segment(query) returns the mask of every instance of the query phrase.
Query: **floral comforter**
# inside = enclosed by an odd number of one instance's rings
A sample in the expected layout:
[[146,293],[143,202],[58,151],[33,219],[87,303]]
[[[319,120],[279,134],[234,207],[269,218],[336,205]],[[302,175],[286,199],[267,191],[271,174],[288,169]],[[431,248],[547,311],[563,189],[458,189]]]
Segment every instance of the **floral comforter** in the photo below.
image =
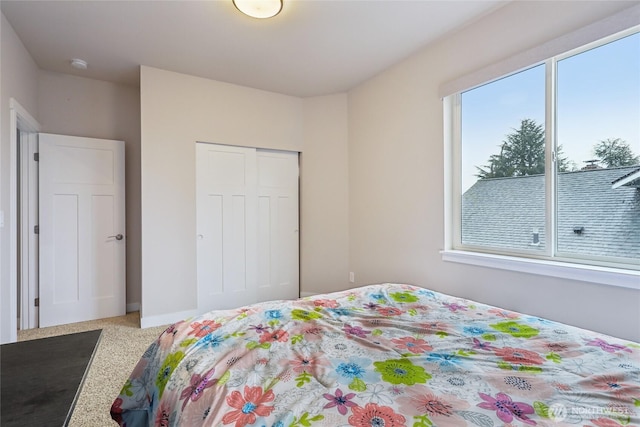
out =
[[640,345],[634,343],[407,285],[384,284],[292,301],[265,302],[235,310],[217,311],[172,325],[148,348],[112,405],[111,415],[121,426],[257,426],[261,427],[342,426],[426,427],[437,426],[613,426],[640,425]]

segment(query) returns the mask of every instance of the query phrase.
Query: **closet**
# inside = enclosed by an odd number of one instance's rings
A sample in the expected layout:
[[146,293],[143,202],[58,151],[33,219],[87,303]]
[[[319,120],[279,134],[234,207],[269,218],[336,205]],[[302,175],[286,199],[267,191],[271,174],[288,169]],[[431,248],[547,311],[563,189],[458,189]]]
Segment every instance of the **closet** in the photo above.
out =
[[257,302],[278,299],[293,299],[299,297],[299,254],[298,153],[204,143],[197,142],[196,147],[196,195],[198,312],[234,308]]

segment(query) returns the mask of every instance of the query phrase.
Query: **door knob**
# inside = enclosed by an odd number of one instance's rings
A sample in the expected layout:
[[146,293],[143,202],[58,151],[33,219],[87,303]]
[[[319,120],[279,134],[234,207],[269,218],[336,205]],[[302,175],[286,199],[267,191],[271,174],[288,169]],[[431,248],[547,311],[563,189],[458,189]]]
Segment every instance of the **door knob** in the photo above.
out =
[[123,239],[123,235],[122,234],[118,234],[113,236],[108,236],[108,238],[115,238],[117,240],[121,240]]

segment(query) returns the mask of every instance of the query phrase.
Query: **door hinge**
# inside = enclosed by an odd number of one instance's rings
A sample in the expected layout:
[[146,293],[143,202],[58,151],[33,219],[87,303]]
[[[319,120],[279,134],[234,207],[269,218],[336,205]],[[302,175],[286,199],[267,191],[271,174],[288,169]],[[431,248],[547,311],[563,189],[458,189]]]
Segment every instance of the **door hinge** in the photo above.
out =
[[34,153],[34,161],[39,161],[39,153],[35,152],[37,153]]
[[39,307],[39,298],[35,298],[34,302],[34,306],[37,307]]
[[35,225],[37,226],[34,226],[34,234],[39,234],[39,225]]

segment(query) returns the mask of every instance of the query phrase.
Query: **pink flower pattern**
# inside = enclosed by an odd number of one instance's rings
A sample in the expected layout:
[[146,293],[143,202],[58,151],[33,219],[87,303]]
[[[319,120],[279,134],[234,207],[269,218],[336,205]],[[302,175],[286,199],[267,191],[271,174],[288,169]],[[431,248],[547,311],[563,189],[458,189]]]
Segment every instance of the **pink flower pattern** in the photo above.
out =
[[393,307],[381,307],[377,308],[377,310],[380,315],[385,316],[391,317],[392,316],[398,316],[402,314],[403,313],[400,309]]
[[318,370],[331,364],[326,359],[323,353],[319,352],[311,354],[297,353],[293,359],[284,359],[280,362],[282,366],[287,367],[297,375],[298,375],[304,372],[314,375],[319,375]]
[[324,405],[324,409],[336,407],[338,411],[341,415],[346,415],[349,408],[357,406],[354,402],[350,401],[357,395],[354,393],[349,393],[344,395],[342,391],[340,388],[337,388],[334,395],[326,393],[322,396],[330,402]]
[[182,407],[183,411],[189,401],[195,402],[201,397],[203,392],[217,383],[217,380],[212,378],[215,368],[212,368],[202,375],[196,373],[192,375],[191,384],[183,390],[180,396],[180,400],[184,399]]
[[523,402],[515,402],[507,395],[503,393],[498,393],[495,398],[480,392],[479,395],[484,401],[476,405],[482,409],[495,410],[498,418],[505,423],[510,423],[515,418],[529,425],[536,425],[536,422],[528,418],[527,415],[535,413],[533,406]]
[[199,338],[203,337],[216,330],[222,326],[221,324],[213,320],[205,320],[201,322],[193,322],[190,326],[191,330],[188,334]]
[[314,301],[314,305],[319,307],[334,308],[338,307],[338,303],[336,300],[330,299],[317,299],[315,300]]
[[434,348],[425,341],[421,339],[416,339],[412,337],[405,337],[401,338],[393,339],[391,340],[395,345],[397,349],[406,350],[414,354],[419,354],[430,351]]
[[[600,427],[622,427],[622,424],[619,423],[611,419],[607,418],[600,418],[596,419],[592,419],[591,421],[595,426]],[[584,427],[588,427],[590,426],[586,426]]]
[[615,353],[616,351],[620,351],[631,352],[631,349],[621,345],[617,344],[611,344],[599,338],[586,341],[586,345],[599,347],[603,350],[609,353]]
[[260,337],[260,343],[271,342],[286,342],[289,336],[288,332],[287,332],[280,329],[272,332],[267,332],[263,333]]
[[394,412],[392,408],[385,406],[379,406],[376,404],[368,403],[364,408],[357,406],[351,408],[353,414],[349,417],[348,421],[350,425],[358,427],[370,427],[374,426],[395,427],[405,427],[405,417]]
[[498,356],[501,357],[504,361],[516,364],[529,365],[539,365],[543,363],[545,359],[542,359],[538,353],[531,351],[523,349],[508,347],[504,347],[506,348],[497,349],[493,352]]
[[623,401],[627,401],[631,402],[633,398],[637,396],[640,397],[640,385],[632,382],[625,382],[621,376],[611,375],[600,375],[588,379],[586,386],[589,389],[607,394]]
[[500,317],[508,319],[516,319],[520,317],[521,316],[517,313],[510,311],[497,308],[492,308],[488,310],[488,313],[490,313],[498,317]]
[[347,334],[347,337],[356,336],[360,338],[366,338],[367,334],[370,334],[371,332],[363,329],[359,326],[354,326],[346,325],[343,327],[343,331]]
[[460,310],[465,310],[469,309],[465,306],[454,302],[455,303],[443,303],[444,306],[448,308],[451,312],[456,312]]
[[244,397],[239,391],[235,390],[228,396],[226,397],[226,401],[229,406],[235,409],[225,414],[222,420],[224,424],[230,424],[235,422],[235,427],[243,427],[249,424],[254,424],[258,416],[262,417],[267,416],[274,410],[274,406],[268,406],[265,404],[271,402],[276,398],[272,390],[263,393],[262,387],[254,387],[244,386]]

